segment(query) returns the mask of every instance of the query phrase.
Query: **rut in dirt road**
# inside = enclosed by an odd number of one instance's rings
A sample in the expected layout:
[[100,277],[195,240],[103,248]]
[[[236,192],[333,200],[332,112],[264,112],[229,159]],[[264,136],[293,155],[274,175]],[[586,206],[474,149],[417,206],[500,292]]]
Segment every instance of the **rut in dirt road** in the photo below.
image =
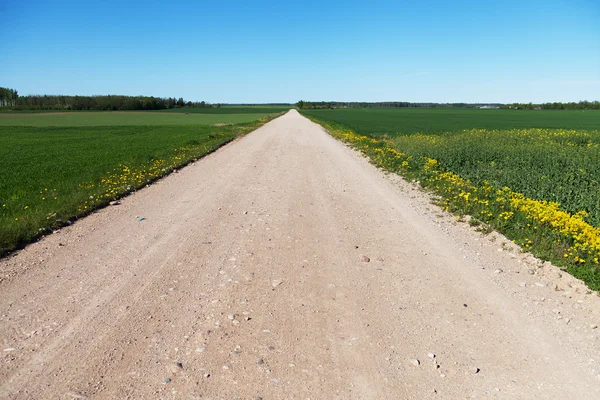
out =
[[441,215],[413,185],[387,176],[293,110],[254,132],[194,164],[123,200],[120,206],[106,208],[0,262],[2,365],[0,369],[0,397],[13,399],[72,398],[116,399],[165,398],[232,399],[448,399],[471,398],[526,399],[600,399],[599,300],[577,281],[525,255],[500,250],[502,237],[494,234],[495,242]]

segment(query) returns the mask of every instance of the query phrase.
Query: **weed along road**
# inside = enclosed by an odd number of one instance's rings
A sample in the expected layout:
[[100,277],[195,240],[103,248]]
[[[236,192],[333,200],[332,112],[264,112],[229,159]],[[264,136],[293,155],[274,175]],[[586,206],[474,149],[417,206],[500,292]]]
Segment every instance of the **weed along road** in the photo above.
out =
[[21,399],[157,399],[259,399],[600,399],[600,301],[583,284],[554,267],[519,252],[499,234],[483,234],[439,210],[416,186],[381,172],[294,110],[184,169],[0,261],[0,335],[1,341],[0,398]]

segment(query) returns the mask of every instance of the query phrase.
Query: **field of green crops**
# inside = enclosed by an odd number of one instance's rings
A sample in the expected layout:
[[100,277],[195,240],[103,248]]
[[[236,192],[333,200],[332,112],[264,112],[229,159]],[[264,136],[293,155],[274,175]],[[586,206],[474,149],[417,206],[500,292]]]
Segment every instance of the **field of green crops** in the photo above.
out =
[[473,223],[482,222],[502,232],[534,254],[564,267],[596,289],[600,288],[600,131],[600,111],[532,111],[433,109],[348,109],[344,110],[307,110],[302,113],[325,126],[335,136],[358,147],[378,165],[419,181],[444,199],[441,204],[452,212],[473,215]]
[[259,109],[256,113],[243,112],[239,113],[223,112],[218,109],[203,109],[215,111],[211,113],[192,112],[187,114],[183,112],[160,112],[138,111],[127,111],[101,112],[95,111],[35,113],[0,113],[0,126],[34,126],[38,127],[61,126],[100,126],[167,125],[199,125],[232,124],[249,122],[279,111],[263,112]]
[[269,106],[227,106],[216,108],[192,108],[188,107],[167,109],[159,112],[174,113],[189,113],[212,114],[256,114],[258,113],[269,114],[287,111],[293,107],[289,106]]
[[573,129],[593,130],[600,129],[600,113],[596,110],[546,110],[542,111],[522,110],[476,109],[442,108],[437,109],[421,108],[378,109],[368,108],[364,109],[303,110],[304,115],[313,116],[330,123],[339,123],[352,128],[355,132],[375,137],[386,137],[418,133],[429,133],[454,132],[467,129],[515,129],[538,128]]
[[258,110],[254,114],[246,112],[241,114],[223,113],[189,115],[151,112],[84,112],[62,113],[26,113],[0,116],[0,227],[0,255],[5,253],[76,217],[84,215],[213,150],[236,137],[254,130],[274,115]]

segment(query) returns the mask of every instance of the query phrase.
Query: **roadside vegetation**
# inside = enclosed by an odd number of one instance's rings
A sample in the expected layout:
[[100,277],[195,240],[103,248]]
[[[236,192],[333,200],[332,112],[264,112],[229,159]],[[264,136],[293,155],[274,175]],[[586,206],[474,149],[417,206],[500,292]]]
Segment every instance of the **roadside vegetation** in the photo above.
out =
[[[336,116],[330,115],[331,111],[302,111],[305,115],[324,126],[333,136],[350,144],[365,154],[378,166],[418,182],[439,197],[439,204],[447,210],[460,215],[469,215],[471,224],[480,226],[481,230],[496,229],[536,256],[551,261],[587,283],[591,289],[600,291],[600,131],[562,128],[535,128],[552,118],[556,111],[532,112],[535,116],[524,115],[521,120],[507,119],[504,128],[498,126],[501,122],[497,114],[487,122],[481,113],[468,127],[466,121],[449,126],[444,123],[445,118],[434,119],[449,114],[429,113],[428,123],[431,130],[427,133],[418,133],[418,119],[424,116],[416,110],[416,115],[400,114],[393,125],[391,117],[382,123],[383,127],[371,127],[371,132],[363,133],[369,121],[382,114],[380,110],[346,110]],[[553,125],[599,127],[600,112],[589,111],[579,119],[572,115],[562,113],[564,121],[554,120]],[[436,133],[432,132],[434,126],[445,126]],[[505,114],[505,110],[491,110],[487,112]],[[514,123],[525,125],[516,130]],[[481,129],[481,125],[494,127]],[[412,121],[407,126],[401,122]]]
[[[94,113],[69,113],[61,117],[61,126],[56,126],[51,114],[25,114],[13,117],[7,122],[0,117],[0,225],[0,255],[4,255],[20,246],[97,209],[201,157],[237,137],[252,131],[275,117],[278,113],[232,114],[227,113],[187,115],[173,115],[166,113],[119,113],[98,112]],[[173,118],[188,118],[185,123],[173,123]]]

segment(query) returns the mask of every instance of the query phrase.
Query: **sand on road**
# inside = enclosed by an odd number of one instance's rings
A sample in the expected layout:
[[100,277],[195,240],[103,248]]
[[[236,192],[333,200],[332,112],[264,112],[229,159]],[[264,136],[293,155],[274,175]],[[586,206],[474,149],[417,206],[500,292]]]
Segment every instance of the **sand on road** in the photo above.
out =
[[386,175],[293,110],[285,115],[180,171],[124,199],[120,204],[99,211],[0,262],[0,336],[1,340],[0,399],[157,399],[450,399],[473,398],[522,399],[600,399],[599,298],[574,278],[515,250],[498,234],[484,236],[437,209],[414,185]]

